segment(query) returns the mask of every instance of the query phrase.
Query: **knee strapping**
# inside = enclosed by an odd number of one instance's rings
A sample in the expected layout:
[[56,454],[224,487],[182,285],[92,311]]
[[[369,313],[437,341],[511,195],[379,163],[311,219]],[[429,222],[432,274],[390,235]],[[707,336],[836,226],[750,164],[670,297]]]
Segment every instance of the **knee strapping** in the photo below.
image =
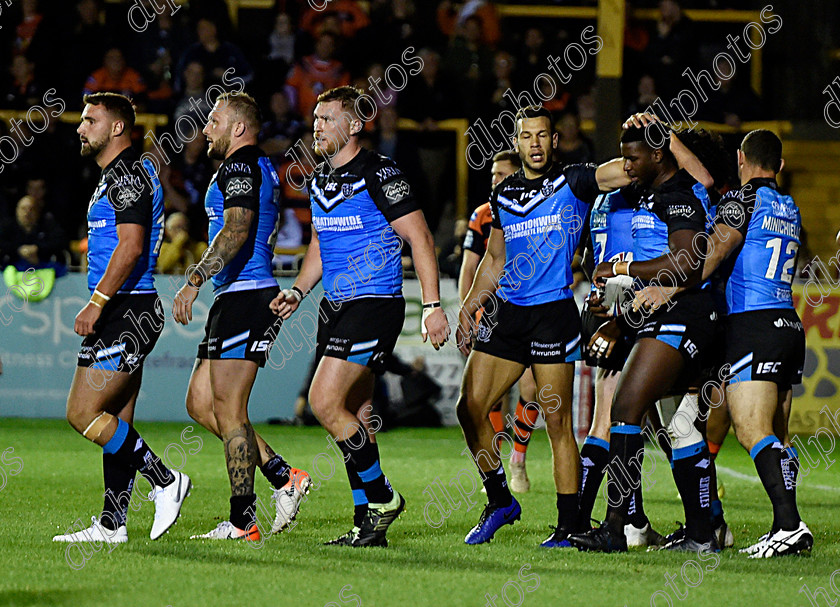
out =
[[105,412],[103,412],[93,419],[86,429],[82,433],[84,437],[93,442],[97,442],[102,432],[114,418],[112,414]]
[[667,425],[667,429],[671,442],[672,449],[679,449],[683,447],[691,446],[703,441],[703,437],[695,424],[699,416],[698,394],[688,393],[680,397],[667,397],[659,401],[656,405],[663,423]]

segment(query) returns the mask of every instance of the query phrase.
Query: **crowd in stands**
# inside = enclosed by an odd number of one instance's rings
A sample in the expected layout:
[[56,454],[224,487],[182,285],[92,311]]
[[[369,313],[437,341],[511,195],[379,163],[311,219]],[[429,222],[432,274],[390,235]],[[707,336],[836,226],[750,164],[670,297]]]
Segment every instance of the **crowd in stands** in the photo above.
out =
[[[16,0],[1,13],[0,54],[8,71],[0,81],[0,109],[25,110],[43,104],[46,92],[62,100],[68,113],[82,110],[82,94],[110,90],[131,96],[141,113],[166,114],[173,147],[151,146],[162,165],[160,176],[167,210],[166,235],[159,271],[180,271],[200,256],[207,238],[203,196],[218,164],[207,158],[204,136],[173,127],[187,117],[201,128],[217,91],[243,88],[260,101],[265,119],[260,139],[284,183],[284,228],[278,246],[285,251],[275,259],[279,268],[293,265],[293,250],[309,242],[308,196],[294,185],[310,165],[301,150],[311,145],[312,110],[318,93],[330,87],[353,83],[369,91],[377,81],[376,114],[363,131],[364,144],[394,158],[412,180],[432,229],[452,234],[455,187],[453,132],[439,129],[438,122],[450,118],[493,120],[501,111],[517,109],[509,92],[533,91],[536,75],[548,72],[548,56],[577,39],[588,21],[502,18],[492,1],[332,0],[318,11],[305,0],[277,0],[273,9],[240,10],[235,24],[224,0],[193,0],[186,4],[147,0],[120,3],[95,0]],[[75,123],[51,119],[41,133],[19,126],[27,143],[18,146],[19,157],[4,166],[0,189],[0,258],[3,264],[83,263],[86,207],[100,170],[80,155]],[[706,65],[726,40],[719,26],[714,36],[704,36],[700,25],[688,20],[675,0],[661,0],[658,21],[628,22],[625,35],[625,106],[629,112],[647,108],[658,95],[674,95],[685,66]],[[596,160],[592,142],[580,131],[581,119],[592,119],[596,86],[593,59],[566,84],[540,78],[547,105],[555,114],[561,139],[557,158],[568,163]],[[733,80],[723,81],[699,114],[703,119],[737,125],[740,121],[765,118],[763,106],[749,87],[748,69],[744,67]],[[470,207],[486,201],[489,175],[471,170]],[[140,125],[133,134],[138,148],[150,141]],[[391,65],[417,72],[403,81]],[[398,129],[400,118],[415,121],[416,130]],[[689,3],[689,7],[714,8],[715,0]],[[0,136],[10,135],[10,124],[0,121]],[[146,17],[129,9],[138,3]],[[456,245],[444,257],[458,253]]]

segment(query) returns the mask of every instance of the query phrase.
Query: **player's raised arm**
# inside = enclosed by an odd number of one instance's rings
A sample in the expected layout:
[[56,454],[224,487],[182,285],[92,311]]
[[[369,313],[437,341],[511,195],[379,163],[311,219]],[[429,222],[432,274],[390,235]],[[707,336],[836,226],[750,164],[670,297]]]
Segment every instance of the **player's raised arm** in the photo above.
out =
[[624,160],[620,158],[616,158],[598,166],[596,170],[595,176],[599,189],[604,192],[608,192],[628,185],[632,182],[624,170]]
[[433,239],[422,212],[416,210],[392,221],[391,225],[396,233],[410,244],[416,273],[420,282],[423,301],[423,319],[422,324],[423,342],[429,335],[436,350],[448,339],[450,330],[440,302],[439,285],[439,274]]

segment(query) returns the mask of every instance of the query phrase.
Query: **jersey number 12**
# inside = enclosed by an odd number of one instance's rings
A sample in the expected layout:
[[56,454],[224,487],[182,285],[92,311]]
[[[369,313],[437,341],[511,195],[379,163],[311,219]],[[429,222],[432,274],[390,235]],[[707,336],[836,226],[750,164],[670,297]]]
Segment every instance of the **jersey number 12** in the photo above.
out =
[[[780,281],[791,284],[793,280],[793,269],[797,255],[799,244],[794,241],[788,241],[785,251],[786,260],[781,270]],[[776,280],[776,270],[782,253],[783,239],[778,236],[768,241],[765,247],[772,249],[772,255],[764,278],[772,280]]]

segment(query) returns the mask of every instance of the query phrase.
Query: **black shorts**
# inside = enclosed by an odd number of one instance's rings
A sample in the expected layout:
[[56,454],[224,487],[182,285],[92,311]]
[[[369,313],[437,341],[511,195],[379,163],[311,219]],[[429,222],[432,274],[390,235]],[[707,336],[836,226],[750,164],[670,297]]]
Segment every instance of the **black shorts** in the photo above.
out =
[[[623,316],[615,317],[602,317],[593,315],[586,304],[581,314],[583,359],[588,366],[601,368],[612,371],[621,371],[627,359],[635,341],[635,330],[627,324]],[[603,358],[597,358],[590,355],[587,345],[600,326],[612,318],[616,319],[621,330],[621,336],[615,344],[609,357]]]
[[319,312],[316,359],[326,356],[348,361],[371,368],[377,374],[384,373],[384,362],[386,357],[392,353],[404,324],[405,316],[405,300],[401,297],[360,297],[360,298],[331,303],[325,298],[321,300]]
[[680,352],[685,360],[687,375],[695,375],[708,366],[708,361],[712,360],[718,316],[711,294],[705,290],[697,290],[683,293],[673,299],[671,307],[660,308],[644,321],[636,333],[636,340],[644,338],[653,338],[669,345]]
[[485,309],[479,321],[474,350],[525,365],[571,363],[581,359],[581,325],[580,316],[574,298],[530,306],[522,306],[498,300],[496,305]]
[[767,381],[776,383],[782,391],[801,383],[805,358],[805,336],[802,323],[796,311],[792,309],[769,309],[733,314],[726,318],[726,350],[725,360],[730,366],[726,375],[731,385],[741,381]]
[[146,358],[153,349],[164,327],[165,316],[162,303],[156,293],[148,294],[116,294],[106,303],[98,320],[94,326],[94,333],[84,338],[77,360],[77,367],[90,367],[107,371],[133,373],[141,369]]
[[256,361],[261,368],[266,365],[273,344],[280,330],[283,321],[271,312],[269,305],[272,300],[279,292],[279,286],[228,292],[218,295],[210,309],[205,327],[205,337],[198,346],[197,359],[240,359]]

